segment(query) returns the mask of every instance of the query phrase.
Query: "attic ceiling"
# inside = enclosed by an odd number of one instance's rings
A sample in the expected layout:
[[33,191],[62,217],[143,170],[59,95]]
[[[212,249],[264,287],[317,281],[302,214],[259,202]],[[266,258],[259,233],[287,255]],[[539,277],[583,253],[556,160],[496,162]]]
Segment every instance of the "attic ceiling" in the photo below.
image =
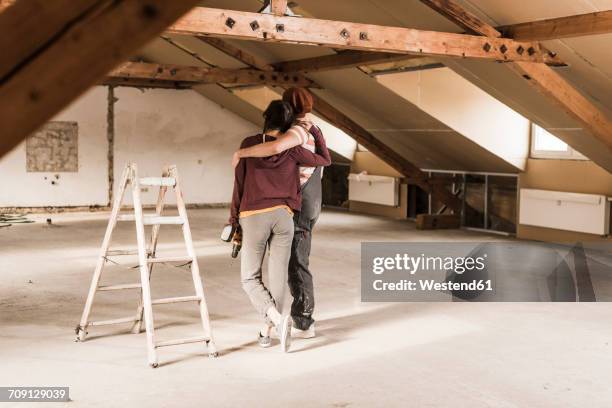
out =
[[[313,73],[307,75],[325,88],[317,92],[341,111],[417,166],[424,168],[492,172],[518,172],[517,168],[440,122],[389,90],[357,68]],[[612,170],[612,156],[608,149],[559,108],[553,105],[502,64],[486,61],[444,58],[439,60],[465,78],[526,117],[540,124],[608,170]],[[302,15],[320,18],[461,33],[460,28],[416,0],[300,0],[294,11]],[[570,65],[558,71],[579,89],[608,116],[612,118],[612,56],[609,46],[612,42],[612,34],[544,42],[548,48],[558,53]],[[612,0],[542,0],[534,1],[476,0],[460,1],[462,5],[494,26],[612,9]],[[142,56],[155,62],[194,65],[210,64],[228,68],[239,68],[245,66],[196,38],[181,36],[169,36],[172,43],[159,38],[142,51]],[[332,50],[320,47],[241,41],[232,41],[236,45],[270,63],[331,54]],[[217,85],[207,85],[196,89],[203,95],[255,123],[260,123],[260,110]],[[262,2],[255,0],[210,0],[201,2],[202,6],[257,12]]]

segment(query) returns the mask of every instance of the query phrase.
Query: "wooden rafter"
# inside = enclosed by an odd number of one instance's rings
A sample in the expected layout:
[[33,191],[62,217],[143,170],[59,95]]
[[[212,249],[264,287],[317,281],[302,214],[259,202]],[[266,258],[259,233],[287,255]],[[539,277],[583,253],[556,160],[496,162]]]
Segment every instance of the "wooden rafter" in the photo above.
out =
[[[201,36],[197,36],[198,39],[212,46],[226,54],[247,65],[265,71],[274,71],[273,67],[268,65],[266,62],[251,54],[244,52],[239,48],[221,39],[212,37]],[[267,66],[267,69],[263,68]]]
[[557,73],[548,67],[540,64],[517,62],[509,66],[512,70],[527,80],[530,85],[566,112],[580,123],[580,124],[609,148],[609,153],[612,154],[612,121],[578,90]]
[[98,84],[105,86],[111,86],[115,87],[122,86],[126,87],[145,88],[177,89],[190,89],[198,83],[189,82],[171,81],[167,80],[151,79],[126,78],[112,77],[107,77]]
[[[509,68],[527,80],[530,86],[549,99],[554,104],[561,108],[576,120],[586,129],[607,146],[612,154],[612,121],[581,93],[556,72],[544,64],[530,63],[518,61],[508,64]],[[493,35],[498,37],[502,34],[494,28],[464,9],[461,17],[451,20],[465,28],[482,35]],[[462,9],[454,0],[446,0],[443,2],[451,4],[454,10]],[[427,4],[428,0],[420,0]],[[447,18],[450,14],[444,14]]]
[[[1,21],[3,22],[2,27],[9,31],[8,35],[0,35],[0,50],[2,50],[2,58],[0,58],[0,81],[4,81],[5,77],[33,54],[51,38],[59,33],[66,25],[78,20],[82,13],[86,12],[90,8],[95,7],[101,2],[97,0],[87,0],[75,2],[74,0],[63,0],[36,2],[32,2],[30,7],[19,4],[19,7],[11,6],[11,2],[3,1],[0,7],[6,7],[2,14]],[[34,12],[39,19],[32,18]],[[27,1],[20,3],[28,3]]]
[[[312,93],[314,100],[314,110],[318,115],[346,133],[402,174],[410,178],[411,182],[428,192],[435,191],[442,201],[457,212],[461,209],[462,201],[452,194],[443,186],[439,184],[429,184],[427,174],[423,172],[416,166],[391,149],[369,132],[316,94]],[[264,71],[274,71],[274,67],[257,57],[248,53],[238,47],[218,39],[210,43],[220,50],[249,66]]]
[[612,33],[612,10],[608,10],[599,12],[555,18],[500,27],[498,29],[505,37],[512,38],[519,41],[536,41],[601,34]]
[[[49,7],[43,14],[38,5],[45,3],[61,3],[55,2],[39,2],[19,1],[0,14],[0,38],[2,42],[3,64],[5,74],[0,81],[0,156],[8,151],[90,87],[98,82],[111,69],[149,41],[196,4],[198,0],[177,0],[170,2],[163,0],[126,0],[119,2],[106,1],[88,2],[71,2],[63,8]],[[25,47],[21,25],[32,27],[32,32],[27,33],[27,38],[37,39]],[[76,17],[74,11],[77,3],[87,3],[91,6]],[[28,48],[27,56],[14,49]],[[15,17],[25,15],[27,19],[18,21]],[[53,24],[53,30],[49,29],[48,24]]]
[[382,53],[351,50],[336,54],[303,59],[272,64],[275,70],[283,72],[317,72],[331,70],[343,69],[377,64],[412,59],[421,57],[390,53]]
[[517,41],[538,41],[608,33],[612,32],[612,10],[568,16],[503,26],[496,28],[488,24],[473,14],[467,11],[460,5],[453,0],[419,0],[446,17],[461,27],[469,33],[482,35],[488,37],[504,37],[511,38]]
[[15,3],[15,0],[0,0],[0,12],[2,12],[2,11]]
[[397,53],[404,54],[486,59],[500,61],[528,61],[558,65],[562,62],[555,56],[543,51],[539,44],[531,42],[517,42],[511,39],[493,38],[486,38],[470,35],[417,30],[413,29],[296,17],[291,17],[198,7],[167,29],[171,33],[190,35],[200,35],[272,42],[326,46],[335,48]]
[[177,65],[137,62],[128,62],[121,65],[109,73],[106,77],[115,78],[126,78],[142,80],[154,80],[198,84],[212,84],[216,83],[246,85],[257,84],[265,84],[273,86],[319,87],[313,82],[303,77],[289,73],[265,72],[253,69],[234,69],[212,68],[192,66],[181,66]]
[[482,21],[476,16],[466,11],[463,7],[451,0],[419,0],[423,3],[457,24],[469,33],[483,35],[487,37],[499,37],[499,34],[495,28]]

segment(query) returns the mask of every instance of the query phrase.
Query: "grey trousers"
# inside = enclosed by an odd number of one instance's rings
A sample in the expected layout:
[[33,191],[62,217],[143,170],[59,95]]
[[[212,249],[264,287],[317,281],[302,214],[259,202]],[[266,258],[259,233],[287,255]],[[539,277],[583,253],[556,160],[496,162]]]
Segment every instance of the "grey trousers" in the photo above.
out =
[[[266,311],[270,306],[274,306],[282,313],[283,306],[287,283],[288,267],[291,251],[294,228],[293,218],[286,209],[280,208],[272,211],[253,215],[239,219],[242,230],[241,269],[241,281],[243,289],[247,294],[251,302],[260,315],[270,324],[271,322],[266,315]],[[262,277],[262,267],[268,244],[270,249],[268,264],[268,288],[264,285]]]

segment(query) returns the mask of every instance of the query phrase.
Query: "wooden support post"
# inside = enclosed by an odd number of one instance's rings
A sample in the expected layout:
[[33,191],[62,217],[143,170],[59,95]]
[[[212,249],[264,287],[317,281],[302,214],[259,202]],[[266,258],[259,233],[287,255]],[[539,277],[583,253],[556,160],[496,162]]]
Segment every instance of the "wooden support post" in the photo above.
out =
[[[49,2],[19,1],[0,14],[0,48],[3,54],[0,77],[0,156],[13,148],[23,139],[98,81],[117,64],[123,61],[195,5],[198,0],[176,0],[171,2],[162,0],[125,0],[120,2],[84,0],[78,2],[63,0]],[[36,8],[38,4],[46,4],[43,12]],[[31,31],[24,33],[23,27],[30,27]],[[20,15],[28,18],[17,19]]]
[[427,31],[398,27],[394,27],[297,17],[291,17],[198,7],[168,29],[170,33],[189,35],[202,35],[271,42],[325,46],[336,48],[407,54],[486,59],[500,61],[521,61],[540,62],[557,65],[562,62],[555,56],[543,51],[539,44],[530,42],[518,42],[509,39],[495,38],[483,38],[471,35]]

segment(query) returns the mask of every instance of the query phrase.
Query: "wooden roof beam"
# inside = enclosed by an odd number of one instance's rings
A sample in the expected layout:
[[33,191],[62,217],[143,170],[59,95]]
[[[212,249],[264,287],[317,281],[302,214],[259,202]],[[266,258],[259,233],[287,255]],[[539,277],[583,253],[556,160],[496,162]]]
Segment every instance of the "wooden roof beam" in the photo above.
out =
[[600,34],[612,33],[612,10],[576,15],[510,25],[496,28],[506,37],[520,41],[536,41],[567,38]]
[[271,42],[325,46],[335,48],[417,55],[484,59],[500,61],[528,61],[558,65],[563,63],[555,56],[543,51],[539,43],[527,42],[517,42],[511,39],[495,38],[486,38],[470,35],[419,30],[399,27],[393,27],[299,17],[292,17],[199,7],[193,10],[168,29],[170,33],[196,36],[201,35]]
[[113,78],[124,78],[144,80],[154,80],[198,84],[210,84],[219,83],[226,84],[247,85],[264,84],[274,86],[319,87],[314,82],[303,77],[290,73],[264,72],[252,69],[234,69],[214,68],[138,62],[129,62],[121,65],[109,73],[106,77]]

